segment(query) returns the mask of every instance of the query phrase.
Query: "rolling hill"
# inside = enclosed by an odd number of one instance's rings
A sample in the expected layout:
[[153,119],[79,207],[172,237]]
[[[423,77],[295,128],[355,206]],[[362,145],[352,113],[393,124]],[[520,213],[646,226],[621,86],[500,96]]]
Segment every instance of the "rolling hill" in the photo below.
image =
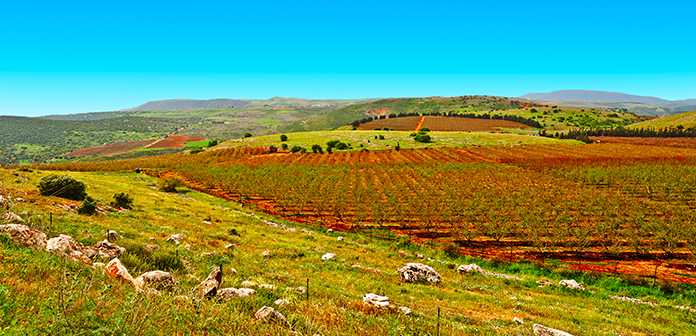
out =
[[641,122],[629,126],[632,128],[658,128],[683,127],[688,128],[692,127],[696,127],[696,111],[692,111],[690,112],[682,113],[658,118]]

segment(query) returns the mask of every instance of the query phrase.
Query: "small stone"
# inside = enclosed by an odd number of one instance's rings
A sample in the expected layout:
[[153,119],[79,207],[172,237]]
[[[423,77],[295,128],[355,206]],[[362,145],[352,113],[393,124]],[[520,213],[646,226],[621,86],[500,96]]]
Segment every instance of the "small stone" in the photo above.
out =
[[337,238],[338,241],[343,241],[344,237],[343,239],[343,236],[340,236],[338,237]]
[[143,243],[144,248],[149,251],[155,251],[160,249],[161,248],[157,245],[151,245],[145,244]]
[[237,273],[237,270],[234,268],[230,267],[230,269],[229,269],[231,273]]
[[406,252],[404,251],[399,251],[398,254],[401,258],[402,257],[406,256]]
[[48,240],[46,246],[46,250],[51,253],[69,258],[76,261],[82,262],[86,264],[91,264],[91,260],[89,258],[97,252],[94,249],[86,248],[82,244],[76,241],[70,236],[61,234],[59,237],[55,237]]
[[233,288],[226,288],[218,290],[217,298],[224,301],[228,301],[237,298],[242,298],[249,297],[256,294],[255,290],[247,288],[241,288],[237,289]]
[[424,259],[424,255],[420,254],[419,255],[418,253],[417,258],[422,259]]
[[298,287],[295,289],[295,293],[298,294],[306,294],[306,288],[301,286],[302,287]]
[[128,282],[132,284],[133,283],[133,279],[126,268],[123,266],[118,258],[114,258],[108,263],[104,269],[104,272],[109,276],[115,279],[122,281]]
[[241,283],[241,286],[246,287],[255,287],[257,284],[254,282],[249,281],[245,281]]
[[330,228],[328,230],[327,228],[327,233],[330,233],[328,234],[333,233],[334,230]]
[[172,242],[178,245],[180,242],[180,241],[184,239],[184,238],[183,234],[174,234],[167,238],[166,242]]
[[217,254],[217,252],[215,251],[211,252],[203,253],[199,256],[202,257],[207,257],[216,256]]
[[263,257],[269,257],[271,256],[271,252],[269,251],[264,251],[259,254]]
[[286,321],[285,317],[281,313],[277,312],[271,307],[264,306],[255,313],[255,318],[258,320],[268,322],[281,322],[285,323]]
[[214,269],[208,276],[208,277],[195,288],[195,292],[201,297],[212,297],[216,296],[217,292],[222,280],[222,273],[221,269]]
[[400,313],[402,313],[406,315],[410,315],[412,311],[411,310],[410,308],[402,306],[402,307],[397,308],[402,312]]
[[403,280],[407,282],[415,282],[421,280],[425,280],[430,283],[437,284],[441,282],[441,278],[439,274],[431,267],[427,265],[419,263],[408,263],[401,268],[397,270]]
[[18,215],[14,213],[10,212],[3,214],[2,217],[3,220],[8,223],[20,224],[24,223],[24,220]]
[[537,336],[573,336],[573,335],[563,331],[546,327],[542,325],[536,324],[534,324],[533,327],[534,334]]
[[225,246],[225,249],[229,250],[233,250],[232,251],[236,249],[236,245],[234,244],[229,244]]
[[258,288],[262,289],[275,290],[276,288],[276,286],[275,285],[265,284],[261,284],[257,286]]
[[484,273],[484,270],[479,266],[475,264],[470,264],[468,265],[461,265],[457,268],[457,272],[462,273]]
[[176,278],[171,275],[170,273],[158,270],[144,273],[132,281],[136,289],[140,291],[145,291],[148,289],[152,289],[156,290],[163,289],[171,289],[177,282]]
[[332,253],[326,253],[320,258],[324,261],[334,261],[336,259],[336,255]]
[[376,307],[379,308],[389,308],[390,304],[388,297],[384,296],[382,296],[372,293],[368,293],[363,296],[363,303],[367,305],[371,305]]
[[115,241],[121,239],[121,237],[116,231],[112,230],[108,230],[106,235],[106,239],[109,241]]
[[98,243],[92,246],[92,247],[101,257],[106,258],[117,258],[121,256],[121,254],[125,253],[126,249],[117,245],[111,243],[107,240]]
[[524,324],[524,321],[521,319],[517,317],[514,317],[513,321],[516,322],[516,323],[521,325]]
[[559,285],[565,287],[578,290],[585,291],[585,287],[581,285],[574,280],[561,280],[559,283]]

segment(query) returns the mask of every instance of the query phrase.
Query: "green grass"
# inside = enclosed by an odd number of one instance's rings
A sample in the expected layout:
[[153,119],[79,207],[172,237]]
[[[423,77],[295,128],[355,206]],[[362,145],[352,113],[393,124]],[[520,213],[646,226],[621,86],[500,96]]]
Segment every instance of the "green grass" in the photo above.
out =
[[[186,334],[290,335],[293,329],[304,335],[434,335],[437,322],[437,307],[441,309],[440,330],[443,335],[485,334],[531,334],[532,323],[539,323],[578,335],[625,334],[693,334],[696,329],[691,313],[673,309],[672,305],[696,306],[694,286],[676,286],[676,292],[669,294],[657,288],[632,285],[620,279],[590,274],[579,274],[559,265],[511,264],[472,258],[449,258],[438,250],[416,245],[382,242],[365,236],[342,233],[327,234],[322,228],[307,227],[264,215],[248,216],[249,211],[234,204],[184,188],[179,195],[159,192],[150,188],[157,180],[141,174],[127,173],[65,173],[87,183],[87,192],[102,204],[108,202],[116,192],[129,192],[135,199],[133,211],[92,216],[82,216],[55,206],[62,200],[23,193],[34,188],[39,178],[48,173],[39,171],[13,176],[9,170],[0,169],[0,193],[24,196],[25,200],[9,210],[18,213],[26,211],[42,215],[31,223],[55,236],[60,233],[69,234],[82,243],[91,245],[102,239],[107,228],[118,231],[124,239],[116,243],[125,246],[155,244],[161,246],[160,254],[173,254],[190,263],[187,268],[172,272],[180,280],[174,293],[150,296],[135,293],[131,287],[120,284],[89,268],[42,252],[20,247],[0,237],[0,330],[2,335],[84,334],[133,335]],[[208,301],[194,302],[178,299],[177,295],[186,295],[219,262],[226,270],[222,287],[238,287],[245,280],[276,285],[275,290],[262,290],[254,297],[222,303]],[[475,262],[487,270],[523,277],[524,281],[513,281],[479,275],[461,275],[443,263],[424,260],[442,274],[442,285],[408,284],[401,281],[394,270],[408,262],[419,262],[415,254],[423,254],[453,266]],[[394,312],[376,312],[363,308],[360,297],[369,292],[387,295],[394,304],[411,307],[414,313],[410,318]],[[290,326],[273,326],[254,321],[252,314],[263,305],[277,307],[272,303],[279,298],[289,299],[292,304],[277,309],[290,320]],[[588,287],[587,293],[553,287],[539,288],[533,280],[546,279],[556,282],[573,277]],[[610,300],[607,295],[626,295],[664,304],[658,308]],[[305,286],[308,278],[310,285],[310,298],[284,291],[286,287]],[[289,232],[267,226],[261,217],[297,228],[297,232]],[[165,243],[166,236],[181,232],[186,236],[181,245]],[[323,263],[320,259],[325,252],[337,253],[337,261]],[[379,269],[380,273],[354,268],[351,263]],[[223,249],[227,243],[236,243],[239,247],[232,252]],[[216,257],[201,257],[201,252],[218,252]],[[130,264],[149,267],[147,262],[131,260]],[[526,320],[521,326],[511,321],[516,316]],[[259,253],[271,250],[272,258],[261,258]],[[314,231],[316,235],[302,234],[301,227]],[[140,271],[131,265],[129,271],[136,277]],[[48,211],[53,214],[52,227],[48,222]],[[343,243],[335,238],[339,235],[346,237]],[[226,272],[233,266],[238,273]]]
[[[427,133],[434,139],[429,143],[418,143],[410,135],[414,132],[400,131],[338,130],[334,131],[325,131],[294,133],[287,133],[288,141],[280,142],[280,135],[270,135],[230,141],[222,143],[223,146],[267,147],[273,145],[280,148],[282,143],[288,144],[289,148],[295,145],[303,147],[310,151],[312,145],[318,144],[325,148],[328,141],[339,140],[350,144],[353,151],[365,149],[372,150],[381,150],[395,147],[398,143],[403,149],[421,148],[457,147],[526,144],[581,144],[581,142],[555,139],[522,134],[515,134],[480,132],[431,132]],[[380,135],[384,135],[384,140],[374,139]]]
[[692,111],[658,118],[637,123],[630,126],[632,128],[656,128],[656,129],[682,126],[686,128],[692,127],[696,127],[696,111]]

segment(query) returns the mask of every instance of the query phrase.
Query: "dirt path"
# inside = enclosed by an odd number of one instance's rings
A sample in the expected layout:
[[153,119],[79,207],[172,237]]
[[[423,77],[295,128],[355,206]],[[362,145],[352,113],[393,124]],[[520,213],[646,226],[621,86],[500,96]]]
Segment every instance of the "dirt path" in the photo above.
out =
[[415,131],[418,132],[422,127],[424,123],[425,119],[424,115],[420,120],[417,126],[416,127]]

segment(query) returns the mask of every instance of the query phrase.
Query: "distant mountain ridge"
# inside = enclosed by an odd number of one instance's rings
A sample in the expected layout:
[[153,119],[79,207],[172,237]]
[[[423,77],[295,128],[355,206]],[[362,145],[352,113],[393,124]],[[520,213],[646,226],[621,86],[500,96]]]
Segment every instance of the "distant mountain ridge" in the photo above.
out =
[[152,101],[133,108],[126,109],[123,111],[153,111],[176,110],[203,109],[208,108],[225,108],[283,106],[333,106],[348,105],[356,103],[364,103],[378,100],[377,98],[355,99],[312,99],[273,97],[274,98],[260,100],[248,99],[218,99],[206,100],[176,99],[156,101]]
[[637,103],[670,106],[692,106],[696,105],[696,99],[691,99],[671,101],[655,97],[624,94],[624,93],[600,91],[580,90],[560,90],[547,93],[531,93],[518,97],[521,98],[548,100],[583,101],[599,101],[614,102]]

